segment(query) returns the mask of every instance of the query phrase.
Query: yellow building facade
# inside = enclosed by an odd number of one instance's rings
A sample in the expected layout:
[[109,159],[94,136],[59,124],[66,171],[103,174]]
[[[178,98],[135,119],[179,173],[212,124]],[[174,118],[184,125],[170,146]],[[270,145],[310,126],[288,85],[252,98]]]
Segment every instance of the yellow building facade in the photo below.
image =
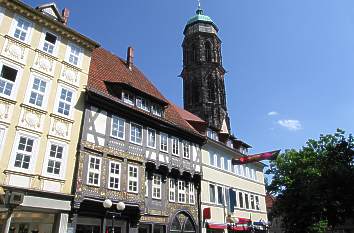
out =
[[76,154],[84,105],[83,94],[87,81],[92,50],[100,45],[66,26],[69,12],[66,8],[60,13],[55,4],[46,4],[34,9],[17,0],[1,0],[0,5],[0,186],[0,224],[3,232],[65,232],[72,198],[71,194]]
[[[235,231],[228,232],[236,232],[244,226],[246,230],[248,225],[257,222],[267,223],[267,216],[265,198],[266,193],[264,183],[263,164],[259,162],[250,164],[240,165],[233,165],[232,160],[241,156],[246,152],[246,148],[242,153],[237,150],[214,140],[208,139],[208,142],[202,148],[202,167],[203,177],[201,183],[201,208],[203,223],[203,233],[210,232],[222,232],[227,231],[230,227],[234,227]],[[204,215],[209,212],[210,216]],[[204,209],[210,209],[207,211]]]

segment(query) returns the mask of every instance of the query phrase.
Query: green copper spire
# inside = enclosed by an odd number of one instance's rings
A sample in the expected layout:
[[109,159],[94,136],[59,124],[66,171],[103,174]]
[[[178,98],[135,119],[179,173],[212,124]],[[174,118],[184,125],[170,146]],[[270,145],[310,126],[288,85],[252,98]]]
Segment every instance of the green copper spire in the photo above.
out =
[[209,16],[205,15],[204,14],[204,13],[200,5],[200,1],[198,1],[198,9],[196,11],[196,15],[195,15],[188,20],[187,25],[189,25],[195,22],[200,21],[204,22],[213,23],[212,19]]

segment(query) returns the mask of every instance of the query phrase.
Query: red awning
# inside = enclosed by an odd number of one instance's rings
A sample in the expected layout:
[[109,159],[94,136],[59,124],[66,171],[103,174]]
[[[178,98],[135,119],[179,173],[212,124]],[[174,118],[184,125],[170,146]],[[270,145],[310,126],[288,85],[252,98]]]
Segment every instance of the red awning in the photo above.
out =
[[227,229],[227,224],[219,223],[208,223],[207,226],[209,229]]
[[251,219],[243,218],[238,218],[238,220],[237,224],[247,224],[251,222]]
[[231,226],[229,229],[233,231],[247,231],[251,230],[251,228],[247,226]]

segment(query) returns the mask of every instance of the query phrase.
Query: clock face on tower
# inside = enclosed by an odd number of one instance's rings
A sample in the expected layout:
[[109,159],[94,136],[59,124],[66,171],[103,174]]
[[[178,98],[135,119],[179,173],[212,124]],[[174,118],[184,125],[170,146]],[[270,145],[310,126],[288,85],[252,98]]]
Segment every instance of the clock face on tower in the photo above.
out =
[[224,83],[224,77],[225,71],[222,65],[221,46],[221,42],[217,35],[218,29],[209,17],[203,14],[203,11],[199,8],[196,15],[189,20],[184,31],[184,40],[182,45],[183,49],[183,70],[181,75],[183,79],[184,107],[187,110],[198,116],[207,122],[209,127],[219,131],[226,124],[229,131],[230,130],[226,104],[226,95]]

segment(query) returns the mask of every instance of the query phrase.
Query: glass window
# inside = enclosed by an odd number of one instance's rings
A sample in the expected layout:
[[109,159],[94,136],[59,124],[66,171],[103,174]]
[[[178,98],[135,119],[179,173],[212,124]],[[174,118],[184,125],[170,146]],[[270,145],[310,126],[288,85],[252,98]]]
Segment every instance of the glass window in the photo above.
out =
[[41,79],[37,77],[34,77],[32,85],[32,87],[29,99],[29,103],[35,105],[39,107],[42,107],[44,103],[45,94],[47,86],[47,81]]
[[141,145],[142,143],[142,126],[132,123],[131,124],[130,137],[130,141],[133,143]]
[[164,152],[168,152],[168,135],[163,133],[160,133],[160,150]]
[[88,176],[88,184],[95,185],[95,186],[99,186],[100,185],[100,181],[101,163],[101,158],[92,156],[90,156],[89,159]]
[[255,169],[252,168],[251,171],[251,179],[256,180],[255,173]]
[[176,182],[174,179],[170,179],[169,182],[169,201],[171,202],[175,202],[176,184],[175,186]]
[[216,161],[217,163],[217,167],[220,168],[221,168],[222,164],[221,157],[217,154],[215,154]]
[[172,154],[177,155],[179,155],[179,140],[176,138],[175,138],[170,139],[172,140]]
[[209,184],[209,189],[210,201],[211,203],[215,203],[216,202],[215,191],[215,186],[211,184]]
[[228,159],[226,158],[224,158],[224,170],[228,170],[227,171],[229,170],[229,166]]
[[11,96],[14,84],[15,84],[16,79],[18,72],[19,71],[15,69],[5,65],[3,65],[1,70],[0,83],[0,93],[9,96]]
[[125,131],[125,120],[116,116],[112,116],[111,134],[111,136],[120,139],[124,139]]
[[138,191],[138,168],[137,166],[129,165],[128,168],[128,192],[132,192],[137,193]]
[[32,23],[22,18],[17,17],[16,20],[17,22],[15,27],[14,34],[13,36],[18,39],[24,42],[26,42],[28,38],[30,29],[32,24]]
[[240,208],[244,208],[244,207],[243,193],[242,192],[238,192],[239,196],[239,200]]
[[50,54],[53,54],[54,50],[57,40],[57,36],[54,35],[54,34],[47,32],[45,34],[44,43],[43,41],[43,46],[42,50]]
[[47,165],[47,174],[56,175],[60,175],[61,170],[63,166],[63,162],[64,158],[63,153],[64,155],[64,147],[61,145],[53,143],[51,143],[50,148]]
[[260,210],[259,196],[258,198],[258,196],[255,196],[256,210]]
[[218,202],[218,204],[224,204],[224,201],[223,188],[219,186],[217,188]]
[[151,109],[151,110],[153,114],[153,115],[160,116],[161,118],[162,114],[162,109],[159,105],[155,104],[152,104]]
[[159,175],[153,175],[152,186],[152,198],[159,199],[161,199],[161,176]]
[[255,208],[254,195],[252,195],[251,193],[250,198],[251,209],[254,210]]
[[178,202],[183,203],[187,202],[186,201],[186,185],[185,181],[178,181]]
[[69,53],[68,62],[76,66],[77,66],[79,62],[80,52],[81,54],[81,49],[79,47],[72,44],[69,44],[68,49],[69,49]]
[[249,209],[249,195],[247,194],[245,194],[245,205],[246,209]]
[[250,170],[248,166],[246,164],[245,171],[245,176],[248,178],[250,178]]
[[27,170],[29,169],[31,160],[33,158],[34,154],[34,143],[35,143],[34,139],[26,136],[20,136],[18,143],[18,145],[16,151],[14,166],[14,167]]
[[123,98],[123,102],[127,103],[131,105],[135,105],[134,104],[133,98],[134,99],[132,94],[128,92],[123,92],[122,94]]
[[109,187],[110,189],[119,190],[120,188],[120,178],[121,164],[117,162],[110,161],[109,179]]
[[240,175],[242,176],[246,175],[244,173],[244,165],[239,165],[240,171]]
[[73,92],[67,88],[61,87],[59,99],[58,104],[57,112],[61,114],[66,116],[70,116],[71,107],[73,100]]
[[141,97],[137,97],[136,100],[136,105],[137,107],[146,111],[149,111],[149,109],[148,105],[147,100]]
[[148,143],[147,141],[148,147],[155,148],[156,148],[156,131],[152,129],[148,128],[147,132],[148,136]]
[[195,204],[195,196],[194,189],[194,185],[193,183],[189,183],[189,203],[191,204]]
[[239,175],[239,165],[234,165],[234,170],[236,175]]
[[214,154],[213,153],[209,151],[209,159],[210,165],[215,166]]
[[183,158],[190,159],[190,146],[188,142],[183,142]]

